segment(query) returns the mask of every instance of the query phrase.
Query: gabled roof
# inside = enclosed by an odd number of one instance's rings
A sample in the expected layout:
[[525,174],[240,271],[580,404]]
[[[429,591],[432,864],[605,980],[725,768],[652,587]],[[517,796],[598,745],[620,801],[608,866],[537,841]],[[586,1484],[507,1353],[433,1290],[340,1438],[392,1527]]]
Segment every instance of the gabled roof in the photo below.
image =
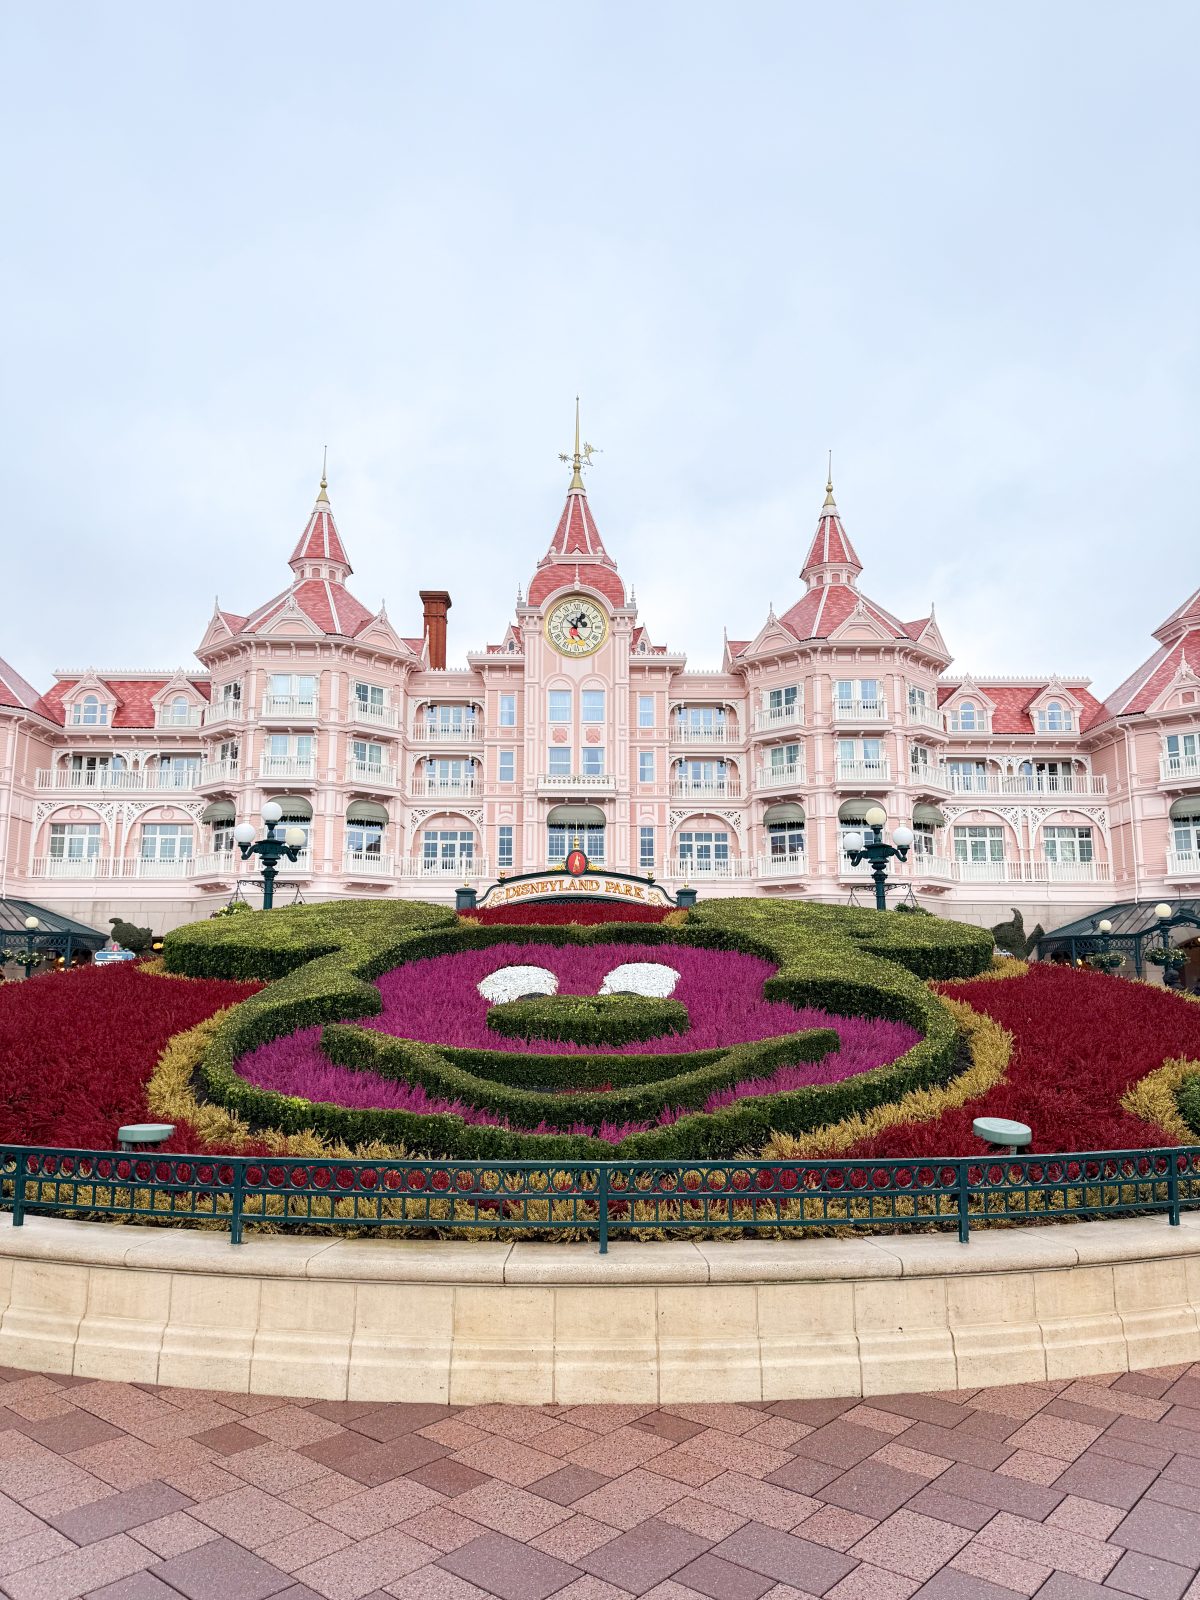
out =
[[[1116,716],[1137,714],[1148,710],[1177,675],[1185,660],[1194,669],[1200,668],[1200,624],[1176,636],[1174,642],[1164,644],[1108,697],[1106,708],[1109,715]],[[1186,615],[1186,608],[1180,608],[1179,616]]]
[[0,657],[0,705],[29,710],[35,709],[39,698],[38,692],[13,668]]
[[961,691],[991,703],[991,731],[996,734],[1030,734],[1037,730],[1033,711],[1037,701],[1051,689],[1059,690],[1080,706],[1078,732],[1086,731],[1105,716],[1105,708],[1083,682],[1047,678],[1043,681],[1015,683],[974,677],[964,682],[939,684],[937,692],[939,708]]
[[[155,708],[154,697],[175,680],[168,676],[153,679],[141,678],[132,680],[99,678],[97,691],[106,690],[115,709],[107,727],[121,729],[146,729],[155,727]],[[58,681],[39,701],[37,709],[50,720],[65,726],[64,700],[85,680],[69,678]],[[187,682],[206,700],[211,696],[211,686],[207,679],[200,681],[188,678]]]
[[1173,612],[1152,636],[1167,644],[1182,634],[1200,626],[1200,588]]
[[785,628],[799,640],[827,639],[861,607],[866,616],[880,626],[894,639],[907,639],[913,638],[900,621],[849,584],[829,583],[813,587],[779,619]]
[[247,618],[239,631],[249,634],[262,634],[292,604],[323,634],[355,637],[375,616],[353,596],[343,584],[327,579],[308,579],[295,583],[260,607]]

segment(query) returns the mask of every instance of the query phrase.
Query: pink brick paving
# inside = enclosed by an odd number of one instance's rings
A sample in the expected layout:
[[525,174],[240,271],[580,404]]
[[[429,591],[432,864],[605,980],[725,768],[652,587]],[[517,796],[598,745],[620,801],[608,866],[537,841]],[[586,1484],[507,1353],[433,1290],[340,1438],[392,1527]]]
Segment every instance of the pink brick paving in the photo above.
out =
[[1200,1366],[951,1394],[733,1405],[542,1407],[312,1403],[0,1372],[0,1592],[11,1600],[410,1600],[840,1600],[1200,1600]]

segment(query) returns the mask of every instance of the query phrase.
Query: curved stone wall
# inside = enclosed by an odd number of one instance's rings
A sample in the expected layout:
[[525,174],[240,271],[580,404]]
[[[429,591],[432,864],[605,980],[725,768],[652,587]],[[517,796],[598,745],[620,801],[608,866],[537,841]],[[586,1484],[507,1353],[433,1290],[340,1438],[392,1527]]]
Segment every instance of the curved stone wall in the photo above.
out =
[[260,1237],[235,1248],[221,1234],[31,1217],[20,1230],[0,1218],[0,1364],[48,1373],[327,1399],[541,1403],[735,1401],[949,1389],[1110,1372],[1200,1359],[1200,1215],[1173,1229],[1160,1217],[979,1232],[966,1247],[946,1235],[918,1234],[865,1238],[616,1244],[604,1258],[593,1245]]

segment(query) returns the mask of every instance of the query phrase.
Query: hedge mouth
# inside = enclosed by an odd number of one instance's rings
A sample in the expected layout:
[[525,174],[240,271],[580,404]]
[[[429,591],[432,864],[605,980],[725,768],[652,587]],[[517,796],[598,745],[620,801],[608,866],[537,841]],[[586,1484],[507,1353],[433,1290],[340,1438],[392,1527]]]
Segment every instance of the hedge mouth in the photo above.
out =
[[690,1026],[688,1009],[682,1002],[667,998],[626,994],[598,995],[557,994],[529,996],[492,1005],[487,1014],[487,1027],[508,1037],[531,1042],[565,1042],[583,1046],[596,1044],[614,1046],[657,1038],[665,1034],[685,1034]]

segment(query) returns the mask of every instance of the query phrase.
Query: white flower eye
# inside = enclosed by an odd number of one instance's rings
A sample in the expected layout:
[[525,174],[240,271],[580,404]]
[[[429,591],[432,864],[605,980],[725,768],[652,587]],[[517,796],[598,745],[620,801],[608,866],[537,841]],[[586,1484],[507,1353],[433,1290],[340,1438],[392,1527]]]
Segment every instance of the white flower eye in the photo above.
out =
[[599,991],[601,995],[631,993],[649,997],[667,998],[672,994],[680,978],[679,972],[664,963],[641,962],[624,964],[612,970],[604,979]]
[[512,965],[501,968],[482,979],[477,986],[478,992],[489,1002],[495,1004],[504,1003],[530,995],[552,995],[557,992],[558,984],[557,976],[546,968],[530,965]]

